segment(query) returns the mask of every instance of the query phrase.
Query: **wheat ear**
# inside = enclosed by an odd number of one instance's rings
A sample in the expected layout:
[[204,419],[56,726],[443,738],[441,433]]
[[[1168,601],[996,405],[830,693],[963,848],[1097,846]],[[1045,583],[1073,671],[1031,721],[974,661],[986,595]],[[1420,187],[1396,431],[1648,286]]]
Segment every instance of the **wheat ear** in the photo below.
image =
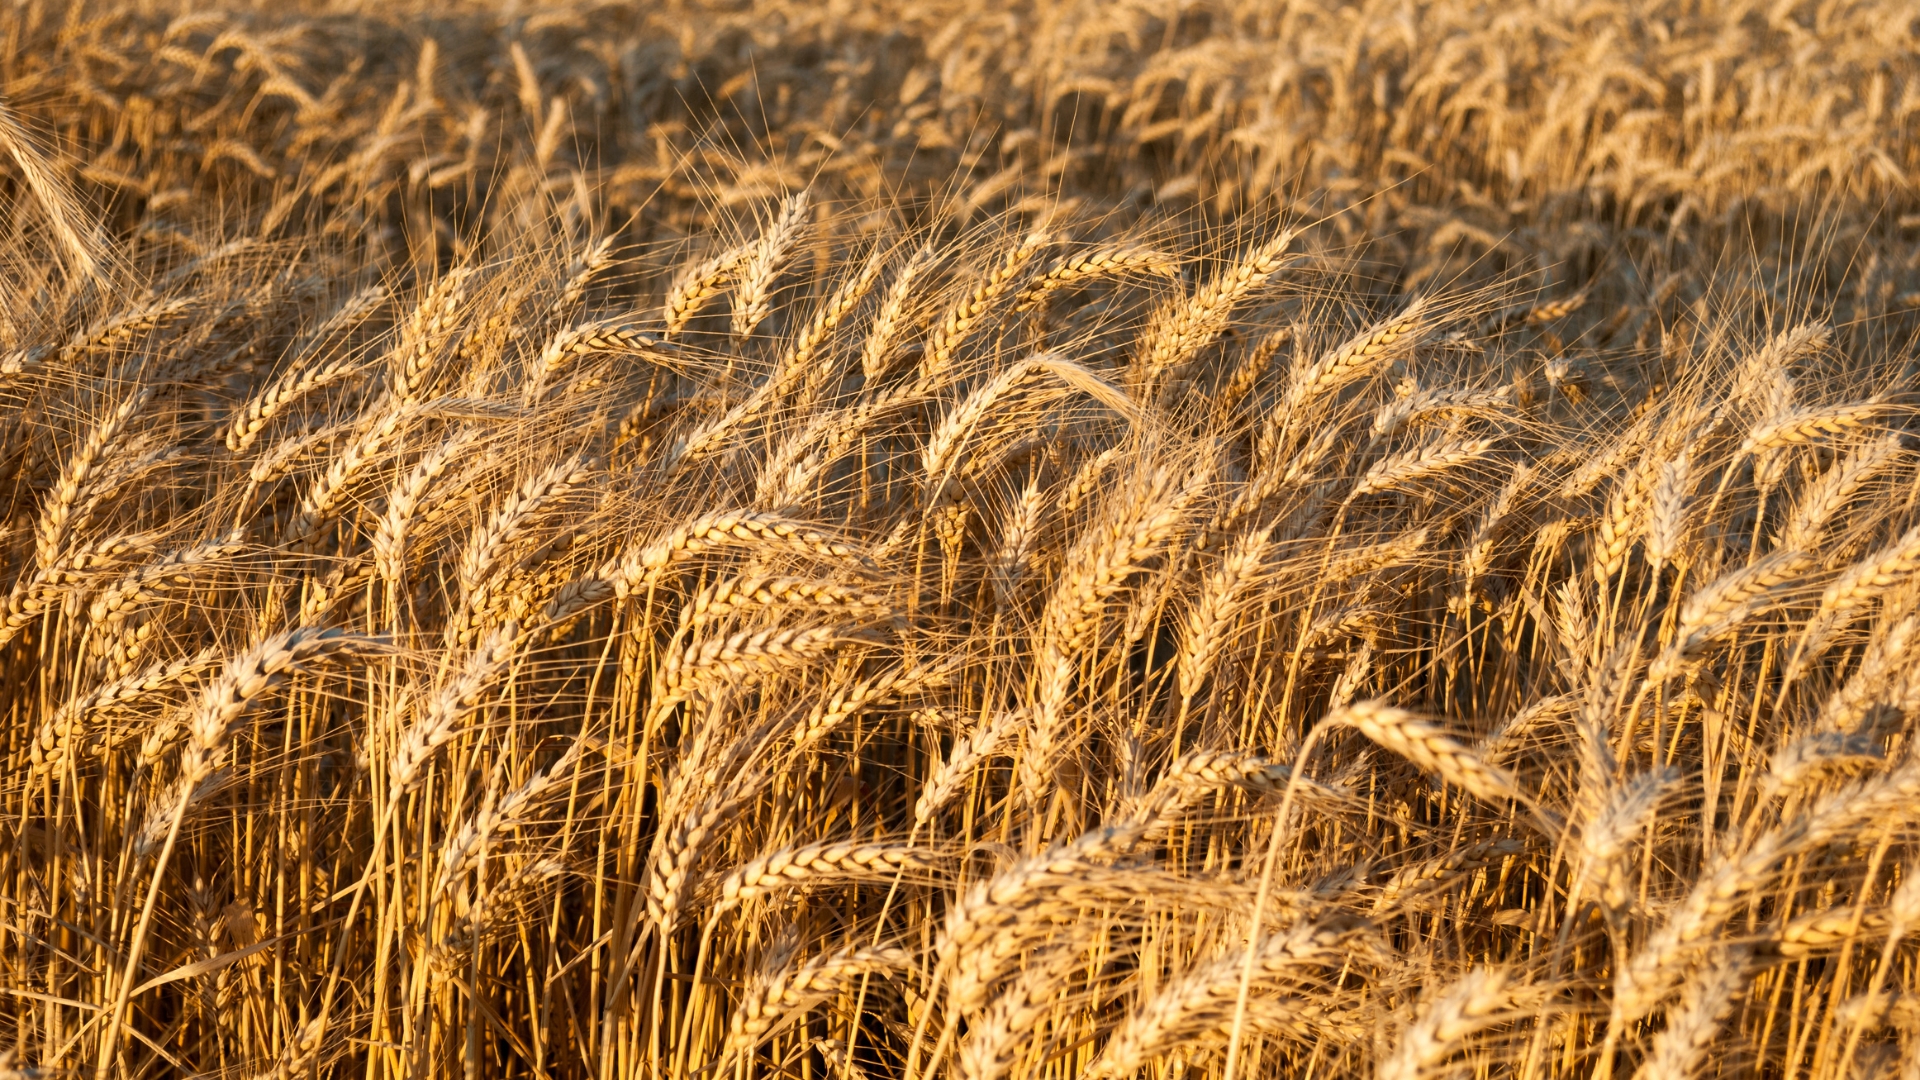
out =
[[377,571],[382,579],[391,583],[399,582],[405,563],[407,532],[427,496],[428,490],[472,443],[475,434],[463,431],[448,438],[421,458],[410,472],[393,486],[387,498],[385,511],[380,518],[371,541]]
[[977,766],[996,752],[1009,734],[1026,725],[1027,718],[1020,710],[999,712],[972,732],[956,740],[945,759],[932,768],[923,782],[914,806],[915,826],[924,825],[942,811],[963,789]]
[[[1120,1022],[1084,1075],[1089,1080],[1117,1080],[1135,1075],[1150,1062],[1188,1042],[1225,1029],[1232,1021],[1242,973],[1248,959],[1245,950],[1239,950],[1184,973],[1135,1005]],[[1263,940],[1254,959],[1254,977],[1264,994],[1294,990],[1293,980],[1316,968],[1339,965],[1347,959],[1347,943],[1365,931],[1365,924],[1356,919],[1335,917],[1321,922],[1303,922]],[[1301,1020],[1312,1021],[1320,1010],[1294,998]]]
[[1463,1042],[1475,1033],[1500,1022],[1515,998],[1507,989],[1505,976],[1496,969],[1478,968],[1452,983],[1399,1033],[1393,1052],[1381,1059],[1375,1072],[1376,1080],[1417,1080],[1458,1050]]
[[84,726],[92,714],[131,703],[180,683],[191,683],[218,660],[218,646],[209,646],[194,654],[172,660],[158,662],[142,670],[113,680],[80,697],[64,703],[41,727],[29,749],[34,774],[58,772],[86,738]]
[[789,254],[804,232],[810,201],[809,191],[803,190],[786,199],[763,231],[739,266],[737,284],[733,294],[731,329],[735,338],[746,338],[771,313],[772,287]]
[[1183,699],[1191,699],[1201,688],[1214,667],[1235,623],[1245,609],[1248,592],[1257,582],[1274,546],[1271,529],[1257,528],[1242,534],[1203,581],[1198,602],[1189,609],[1183,623],[1177,661],[1179,674],[1178,689]]
[[104,245],[96,230],[89,227],[83,235],[82,226],[89,222],[79,201],[37,149],[10,107],[0,103],[0,141],[18,167],[28,189],[35,196],[78,277],[90,280],[98,278],[103,273]]
[[914,296],[914,287],[920,277],[937,262],[936,250],[930,245],[918,248],[896,275],[882,301],[863,345],[861,357],[862,371],[869,383],[884,375],[891,361]]
[[582,758],[586,743],[577,738],[550,767],[534,774],[499,800],[490,802],[450,834],[442,847],[439,872],[435,892],[441,891],[467,871],[494,834],[514,828],[526,820],[541,798],[551,789],[569,776]]
[[1141,351],[1135,362],[1140,386],[1153,388],[1167,374],[1183,367],[1227,330],[1233,309],[1255,290],[1263,286],[1280,269],[1297,233],[1290,228],[1249,252],[1232,267],[1188,297],[1168,303],[1155,312],[1141,334]]
[[1357,335],[1341,346],[1326,353],[1310,365],[1293,373],[1289,380],[1285,398],[1277,415],[1286,418],[1297,417],[1313,402],[1375,372],[1390,358],[1416,342],[1426,323],[1427,300],[1422,297],[1414,300],[1399,314],[1383,321]]
[[395,440],[405,431],[407,425],[420,414],[420,408],[393,398],[386,407],[374,413],[359,425],[354,437],[340,452],[322,475],[316,478],[301,501],[285,535],[297,541],[310,541],[332,516],[347,487]]
[[1444,439],[1426,446],[1384,458],[1368,470],[1347,496],[1349,502],[1371,494],[1395,490],[1424,479],[1463,467],[1487,456],[1495,445],[1494,440],[1483,438],[1469,439]]
[[472,267],[454,267],[432,284],[404,322],[399,344],[389,358],[389,382],[396,399],[413,402],[423,396],[440,358],[440,350],[453,335],[466,302],[468,289],[474,272]]
[[136,389],[97,422],[80,445],[64,463],[36,523],[36,562],[43,571],[52,566],[64,548],[75,519],[76,509],[87,500],[133,417],[152,398],[152,391],[145,387]]
[[1634,838],[1643,834],[1648,821],[1679,778],[1672,770],[1656,769],[1641,774],[1615,787],[1595,811],[1582,822],[1575,893],[1587,882],[1599,882],[1602,900],[1610,910],[1618,911],[1626,907],[1631,898],[1628,893],[1623,855]]
[[88,606],[88,619],[95,624],[113,622],[124,618],[133,607],[149,602],[179,587],[191,584],[194,574],[217,562],[244,550],[247,546],[235,535],[231,535],[177,550],[138,568],[96,595]]
[[1858,429],[1874,416],[1886,410],[1887,404],[1877,399],[1867,400],[1835,406],[1813,406],[1778,414],[1754,427],[1735,453],[1742,456],[1766,450],[1809,443],[1829,435],[1842,434]]
[[622,597],[658,581],[670,567],[719,548],[746,546],[806,555],[838,562],[855,561],[859,557],[855,549],[801,523],[777,514],[740,511],[709,513],[650,542],[632,547],[621,556],[600,569],[599,577],[612,582]]
[[1708,941],[1731,913],[1746,902],[1751,892],[1770,879],[1783,859],[1848,836],[1920,796],[1920,764],[1909,762],[1895,770],[1851,785],[1756,838],[1752,843],[1713,862],[1658,929],[1621,966],[1615,980],[1611,1028],[1616,1031],[1646,1015],[1667,996],[1686,958]]
[[1031,281],[1019,294],[1013,307],[1015,312],[1027,312],[1044,306],[1052,293],[1080,286],[1103,277],[1142,273],[1171,278],[1178,274],[1178,261],[1168,255],[1144,247],[1121,245],[1080,252],[1055,263]]
[[1812,550],[1834,515],[1870,481],[1894,461],[1905,437],[1898,433],[1891,433],[1855,449],[1829,471],[1797,501],[1792,514],[1781,534],[1780,544],[1783,549]]
[[1478,797],[1491,802],[1517,801],[1539,813],[1532,798],[1524,792],[1510,773],[1488,763],[1464,743],[1436,725],[1402,709],[1394,708],[1376,700],[1352,704],[1329,715],[1322,723],[1351,728],[1386,749],[1408,760],[1419,768],[1461,788]]
[[946,681],[954,665],[950,662],[891,666],[877,674],[837,687],[820,702],[813,706],[791,730],[796,749],[803,750],[816,746],[842,724],[867,709]]
[[785,889],[803,887],[817,882],[891,877],[907,869],[930,869],[937,863],[930,851],[904,844],[849,841],[832,841],[785,848],[756,857],[727,874],[718,885],[719,899],[712,910],[716,913],[750,901],[763,899]]
[[1012,247],[966,296],[952,306],[936,326],[929,340],[922,367],[922,379],[936,378],[950,367],[959,348],[975,325],[1037,251],[1051,241],[1045,231],[1033,231]]
[[840,286],[795,338],[780,362],[781,369],[807,370],[820,346],[827,341],[834,331],[872,289],[878,279],[885,262],[885,252],[875,251],[868,258],[859,271]]
[[723,1062],[751,1050],[777,1029],[844,988],[853,978],[873,972],[904,968],[911,962],[907,953],[897,948],[847,948],[762,974],[751,983],[728,1021],[728,1033]]
[[117,1052],[119,1037],[169,859],[185,817],[227,755],[234,724],[255,700],[299,668],[334,654],[366,649],[376,642],[335,630],[304,626],[269,637],[229,661],[222,674],[205,688],[187,718],[188,742],[181,754],[179,776],[150,815],[144,835],[165,832],[161,851],[156,860],[148,893],[126,951],[127,962],[117,981],[116,997],[101,1044],[101,1055],[96,1075],[102,1076]]
[[459,724],[479,706],[482,697],[516,655],[518,626],[510,621],[496,628],[467,656],[460,670],[432,693],[419,716],[401,736],[388,763],[390,797],[395,797],[419,782],[425,767],[437,750],[456,735]]
[[1837,631],[1859,610],[1909,579],[1920,566],[1920,526],[1915,526],[1894,542],[1854,564],[1826,587],[1812,616],[1805,623],[1784,677],[1790,681],[1803,672],[1806,666],[1823,653]]
[[1683,606],[1668,646],[1649,669],[1648,680],[1657,682],[1678,672],[1684,662],[1704,646],[1780,600],[1781,594],[1795,585],[1812,558],[1800,551],[1780,551],[1749,566],[1734,569],[1691,595]]
[[753,253],[756,243],[750,242],[726,250],[688,268],[668,293],[663,306],[663,338],[670,339],[676,336],[709,300],[734,280],[737,271]]

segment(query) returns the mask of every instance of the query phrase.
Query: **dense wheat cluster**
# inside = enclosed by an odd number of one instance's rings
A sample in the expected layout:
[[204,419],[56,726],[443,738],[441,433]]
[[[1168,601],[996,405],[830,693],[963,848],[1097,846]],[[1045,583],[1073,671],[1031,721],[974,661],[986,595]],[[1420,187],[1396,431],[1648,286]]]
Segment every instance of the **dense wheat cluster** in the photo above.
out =
[[1920,320],[1920,9],[1890,0],[1094,2],[1090,0],[693,0],[528,7],[6,0],[0,40],[0,1077],[972,1080],[1920,1077],[1920,450],[1913,441]]

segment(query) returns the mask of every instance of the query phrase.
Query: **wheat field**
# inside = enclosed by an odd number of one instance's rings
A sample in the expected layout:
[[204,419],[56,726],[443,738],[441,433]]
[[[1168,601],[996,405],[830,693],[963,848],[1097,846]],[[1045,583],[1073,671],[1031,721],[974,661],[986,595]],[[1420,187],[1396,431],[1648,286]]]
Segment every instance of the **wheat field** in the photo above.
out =
[[1920,1078],[1920,459],[1920,5],[1892,0],[662,0],[617,4],[4,0],[0,48],[0,1078],[579,1078],[583,1080],[1064,1080]]

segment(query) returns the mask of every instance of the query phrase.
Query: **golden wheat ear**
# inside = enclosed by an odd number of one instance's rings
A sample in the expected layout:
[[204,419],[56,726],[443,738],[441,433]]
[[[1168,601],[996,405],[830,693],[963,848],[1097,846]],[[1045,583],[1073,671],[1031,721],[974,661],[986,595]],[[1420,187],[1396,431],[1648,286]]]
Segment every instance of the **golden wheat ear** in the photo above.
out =
[[738,279],[733,296],[732,333],[737,338],[746,338],[771,313],[773,287],[792,250],[803,236],[811,197],[804,190],[787,199],[767,224],[738,269]]
[[62,181],[31,138],[10,106],[0,102],[0,141],[48,220],[55,238],[66,256],[70,273],[85,281],[96,281],[107,269],[106,245],[78,200]]
[[1326,717],[1325,724],[1352,728],[1377,744],[1401,756],[1422,769],[1491,803],[1510,800],[1528,808],[1536,821],[1549,835],[1557,835],[1561,826],[1557,816],[1539,806],[1510,773],[1485,761],[1475,750],[1437,724],[1406,711],[1375,701],[1355,703]]

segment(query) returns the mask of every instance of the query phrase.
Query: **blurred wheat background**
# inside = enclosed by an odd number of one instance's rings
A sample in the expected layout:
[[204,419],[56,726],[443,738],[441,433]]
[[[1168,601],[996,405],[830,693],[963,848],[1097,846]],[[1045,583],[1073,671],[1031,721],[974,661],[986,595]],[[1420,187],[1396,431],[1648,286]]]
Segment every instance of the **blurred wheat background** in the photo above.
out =
[[1343,4],[1305,0],[685,0],[595,5],[5,0],[0,41],[0,1077],[515,1077],[670,1080],[1920,1077],[1920,457],[1913,436],[1920,391],[1920,5],[1892,0],[1407,0]]

